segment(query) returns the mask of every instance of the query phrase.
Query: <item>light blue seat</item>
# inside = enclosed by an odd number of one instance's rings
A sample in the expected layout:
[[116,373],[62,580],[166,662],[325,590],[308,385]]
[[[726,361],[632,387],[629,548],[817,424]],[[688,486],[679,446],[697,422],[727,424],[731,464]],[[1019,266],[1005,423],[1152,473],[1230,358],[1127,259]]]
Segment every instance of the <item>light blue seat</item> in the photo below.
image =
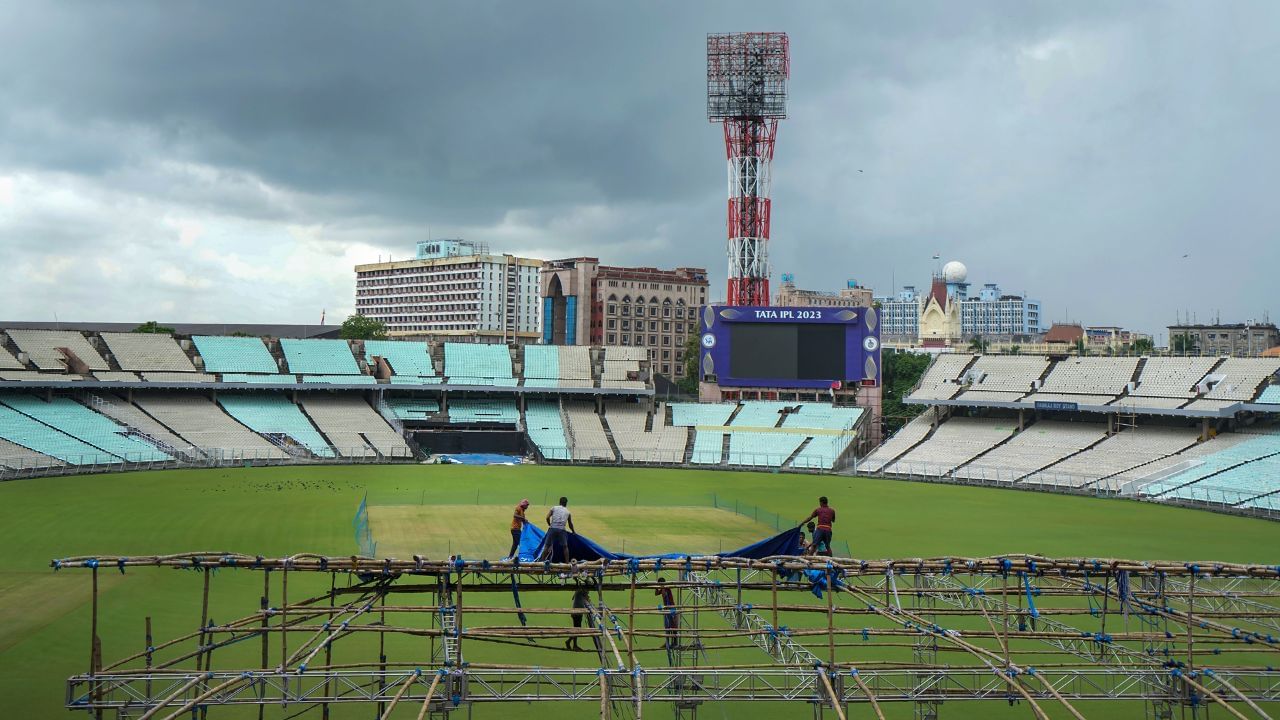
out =
[[34,451],[53,457],[73,465],[111,463],[120,462],[119,458],[39,422],[5,405],[0,405],[0,438]]
[[792,461],[791,466],[799,468],[832,469],[837,459],[844,453],[855,438],[854,429],[864,410],[856,407],[837,407],[821,403],[800,403],[798,413],[789,414],[782,425],[787,428],[809,428],[817,430],[837,431],[841,434],[814,434]]
[[385,398],[386,404],[396,418],[402,420],[426,420],[440,411],[439,402],[433,399],[404,397]]
[[1280,434],[1274,435],[1261,435],[1237,444],[1219,452],[1202,457],[1199,464],[1144,487],[1144,491],[1147,495],[1187,499],[1202,499],[1206,487],[1234,487],[1241,483],[1251,483],[1253,470],[1267,467],[1251,463],[1264,457],[1280,453]]
[[16,410],[100,450],[130,462],[159,462],[171,459],[169,455],[143,440],[127,435],[127,428],[71,399],[64,397],[55,397],[50,403],[33,396],[15,394],[0,396],[0,402]]
[[532,401],[527,404],[525,413],[526,427],[530,438],[538,447],[544,457],[550,459],[569,460],[570,456],[569,446],[560,410],[556,403],[541,401]]
[[723,463],[723,432],[705,431],[695,431],[695,437],[690,460],[691,464],[700,464],[717,465]]
[[361,374],[350,347],[345,340],[284,338],[279,341],[289,369],[293,373],[312,375],[357,375]]
[[301,381],[305,384],[335,384],[358,385],[372,385],[377,384],[376,378],[366,375],[301,375]]
[[[524,350],[524,358],[523,373],[527,386],[530,379],[557,380],[561,377],[560,373],[559,352],[557,347],[545,345],[525,345]],[[558,386],[554,384],[550,387]]]
[[382,357],[390,364],[393,376],[412,377],[435,377],[436,373],[426,343],[421,342],[386,340],[367,340],[364,344],[366,362],[372,367],[376,357]]
[[224,373],[220,379],[223,383],[270,384],[296,384],[297,380],[296,376],[291,374],[262,374]]
[[407,376],[397,375],[393,375],[389,380],[389,384],[394,385],[432,385],[442,383],[444,378],[438,377]]
[[514,400],[485,400],[459,399],[450,401],[448,408],[449,423],[454,424],[477,423],[492,423],[517,424],[520,416]]
[[1259,397],[1256,402],[1260,404],[1280,404],[1280,384],[1272,385],[1265,388]]
[[781,411],[785,408],[798,404],[778,401],[744,401],[741,408],[732,421],[732,425],[736,427],[775,427],[781,417]]
[[277,373],[281,370],[260,338],[252,337],[220,336],[193,336],[193,341],[204,364],[205,371],[215,373]]
[[317,456],[328,458],[335,457],[334,451],[299,408],[284,396],[272,393],[239,394],[231,393],[221,393],[217,401],[230,416],[259,434],[268,435],[276,434],[285,435]]
[[729,455],[728,462],[732,465],[738,465],[780,468],[807,437],[799,433],[732,431],[730,435]]
[[513,369],[510,352],[506,345],[459,343],[446,342],[444,346],[445,364],[445,374],[451,384],[486,386],[516,386],[517,381],[513,374]]
[[671,403],[672,421],[672,426],[725,426],[737,406],[736,403],[705,404],[699,403]]

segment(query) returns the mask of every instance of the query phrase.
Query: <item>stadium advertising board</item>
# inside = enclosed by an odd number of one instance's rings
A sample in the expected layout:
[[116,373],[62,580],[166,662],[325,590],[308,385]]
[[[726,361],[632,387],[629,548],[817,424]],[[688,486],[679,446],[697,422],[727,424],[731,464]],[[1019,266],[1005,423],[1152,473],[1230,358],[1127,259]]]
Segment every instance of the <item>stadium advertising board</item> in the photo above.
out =
[[702,378],[714,377],[719,386],[820,389],[856,385],[880,385],[880,362],[879,313],[873,308],[816,307],[704,306],[701,313],[700,364]]

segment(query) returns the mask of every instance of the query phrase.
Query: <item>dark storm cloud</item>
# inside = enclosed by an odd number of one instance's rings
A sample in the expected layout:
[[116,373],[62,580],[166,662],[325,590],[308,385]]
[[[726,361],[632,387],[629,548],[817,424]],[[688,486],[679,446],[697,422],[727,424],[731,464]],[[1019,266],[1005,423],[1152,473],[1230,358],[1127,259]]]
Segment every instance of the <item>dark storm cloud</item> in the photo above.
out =
[[[76,277],[90,265],[47,260],[103,244],[180,269],[169,284],[205,292],[201,313],[242,317],[260,308],[241,288],[266,297],[276,262],[303,263],[317,278],[268,294],[280,321],[351,303],[350,262],[382,252],[407,255],[418,236],[462,233],[497,245],[555,255],[595,254],[615,263],[702,264],[723,278],[724,157],[717,129],[704,121],[704,41],[706,32],[776,28],[792,35],[792,114],[780,129],[775,175],[774,271],[793,271],[804,285],[835,287],[851,276],[876,286],[926,282],[933,251],[966,261],[974,279],[1038,295],[1051,317],[1158,328],[1178,306],[1256,318],[1274,302],[1263,267],[1276,265],[1273,119],[1280,110],[1276,5],[1102,4],[614,4],[584,3],[319,4],[13,3],[0,14],[0,177],[10,176],[9,205],[0,184],[0,240],[42,277]],[[1198,273],[1235,280],[1229,293],[1190,292]],[[78,315],[135,312],[124,300],[104,305],[87,298]],[[125,292],[108,256],[94,282]],[[25,310],[20,287],[3,304]]]

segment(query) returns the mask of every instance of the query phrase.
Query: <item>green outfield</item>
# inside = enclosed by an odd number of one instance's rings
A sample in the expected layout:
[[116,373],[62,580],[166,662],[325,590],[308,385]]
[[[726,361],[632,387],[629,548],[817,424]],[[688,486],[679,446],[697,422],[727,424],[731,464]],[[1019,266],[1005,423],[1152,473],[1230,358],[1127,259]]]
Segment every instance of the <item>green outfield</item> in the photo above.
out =
[[[836,533],[861,558],[1030,553],[1053,555],[1280,563],[1280,524],[1149,504],[991,489],[839,477],[683,470],[540,467],[400,466],[377,466],[169,471],[26,480],[0,484],[0,680],[0,705],[8,717],[63,718],[64,679],[89,665],[89,574],[84,571],[51,572],[50,558],[84,554],[143,554],[194,551],[281,555],[305,552],[347,556],[356,552],[351,520],[358,503],[367,496],[379,554],[498,558],[507,551],[510,507],[523,497],[531,499],[530,517],[539,520],[558,495],[569,495],[579,531],[616,550],[699,552],[733,548],[774,533],[773,524],[710,506],[713,494],[799,521],[825,493],[839,512]],[[199,621],[200,573],[138,569],[122,576],[111,569],[100,572],[103,657],[108,661],[142,650],[144,616],[151,614],[157,640],[190,632]],[[255,612],[263,586],[257,573],[222,571],[212,578],[211,617],[220,622]],[[468,661],[591,665],[595,657],[544,648],[473,644]],[[761,708],[705,708],[701,717],[813,717],[809,706]],[[1029,709],[1000,703],[981,709],[947,705],[944,717],[1030,717]],[[253,662],[254,648],[233,646],[215,658],[215,668]],[[754,647],[721,650],[719,662],[759,663],[768,659]],[[557,593],[530,593],[525,606],[563,607],[568,600]],[[599,709],[587,705],[554,709],[557,718],[596,717]],[[422,645],[392,645],[389,658],[421,658]],[[641,647],[642,663],[660,665],[662,651],[651,640]],[[318,578],[290,580],[291,593],[320,589]],[[1129,717],[1121,708],[1096,709],[1089,717]],[[475,602],[509,606],[510,595],[493,594]],[[301,708],[271,708],[266,717],[286,718]],[[528,717],[551,717],[545,709],[520,707]],[[893,717],[911,717],[906,705],[890,709]],[[646,717],[668,717],[669,710],[651,707]],[[842,657],[858,657],[855,644],[841,650]],[[475,717],[504,717],[490,708]],[[643,626],[657,627],[657,616],[647,616]],[[368,716],[334,711],[334,718]],[[1051,717],[1063,716],[1062,707],[1050,707]],[[853,717],[871,717],[863,707]]]

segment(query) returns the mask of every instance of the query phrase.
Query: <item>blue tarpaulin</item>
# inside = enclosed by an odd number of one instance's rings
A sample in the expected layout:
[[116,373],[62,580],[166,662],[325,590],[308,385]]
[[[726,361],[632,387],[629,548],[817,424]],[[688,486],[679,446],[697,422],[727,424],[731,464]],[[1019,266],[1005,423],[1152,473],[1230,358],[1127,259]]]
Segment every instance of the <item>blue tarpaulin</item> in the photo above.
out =
[[[719,557],[761,559],[773,556],[799,556],[803,550],[799,540],[801,528],[797,527],[736,550],[714,554]],[[570,533],[568,538],[569,560],[586,561],[601,559],[613,560],[634,558],[641,559],[679,559],[691,556],[688,552],[645,555],[635,555],[611,552],[583,535]],[[526,523],[521,534],[518,555],[521,562],[533,562],[539,559],[543,550],[545,531],[531,523]],[[553,561],[561,562],[567,559],[558,557],[560,549],[556,547]]]
[[439,456],[441,463],[450,464],[479,465],[522,464],[522,458],[518,456],[499,454],[471,453],[467,454],[443,454]]

